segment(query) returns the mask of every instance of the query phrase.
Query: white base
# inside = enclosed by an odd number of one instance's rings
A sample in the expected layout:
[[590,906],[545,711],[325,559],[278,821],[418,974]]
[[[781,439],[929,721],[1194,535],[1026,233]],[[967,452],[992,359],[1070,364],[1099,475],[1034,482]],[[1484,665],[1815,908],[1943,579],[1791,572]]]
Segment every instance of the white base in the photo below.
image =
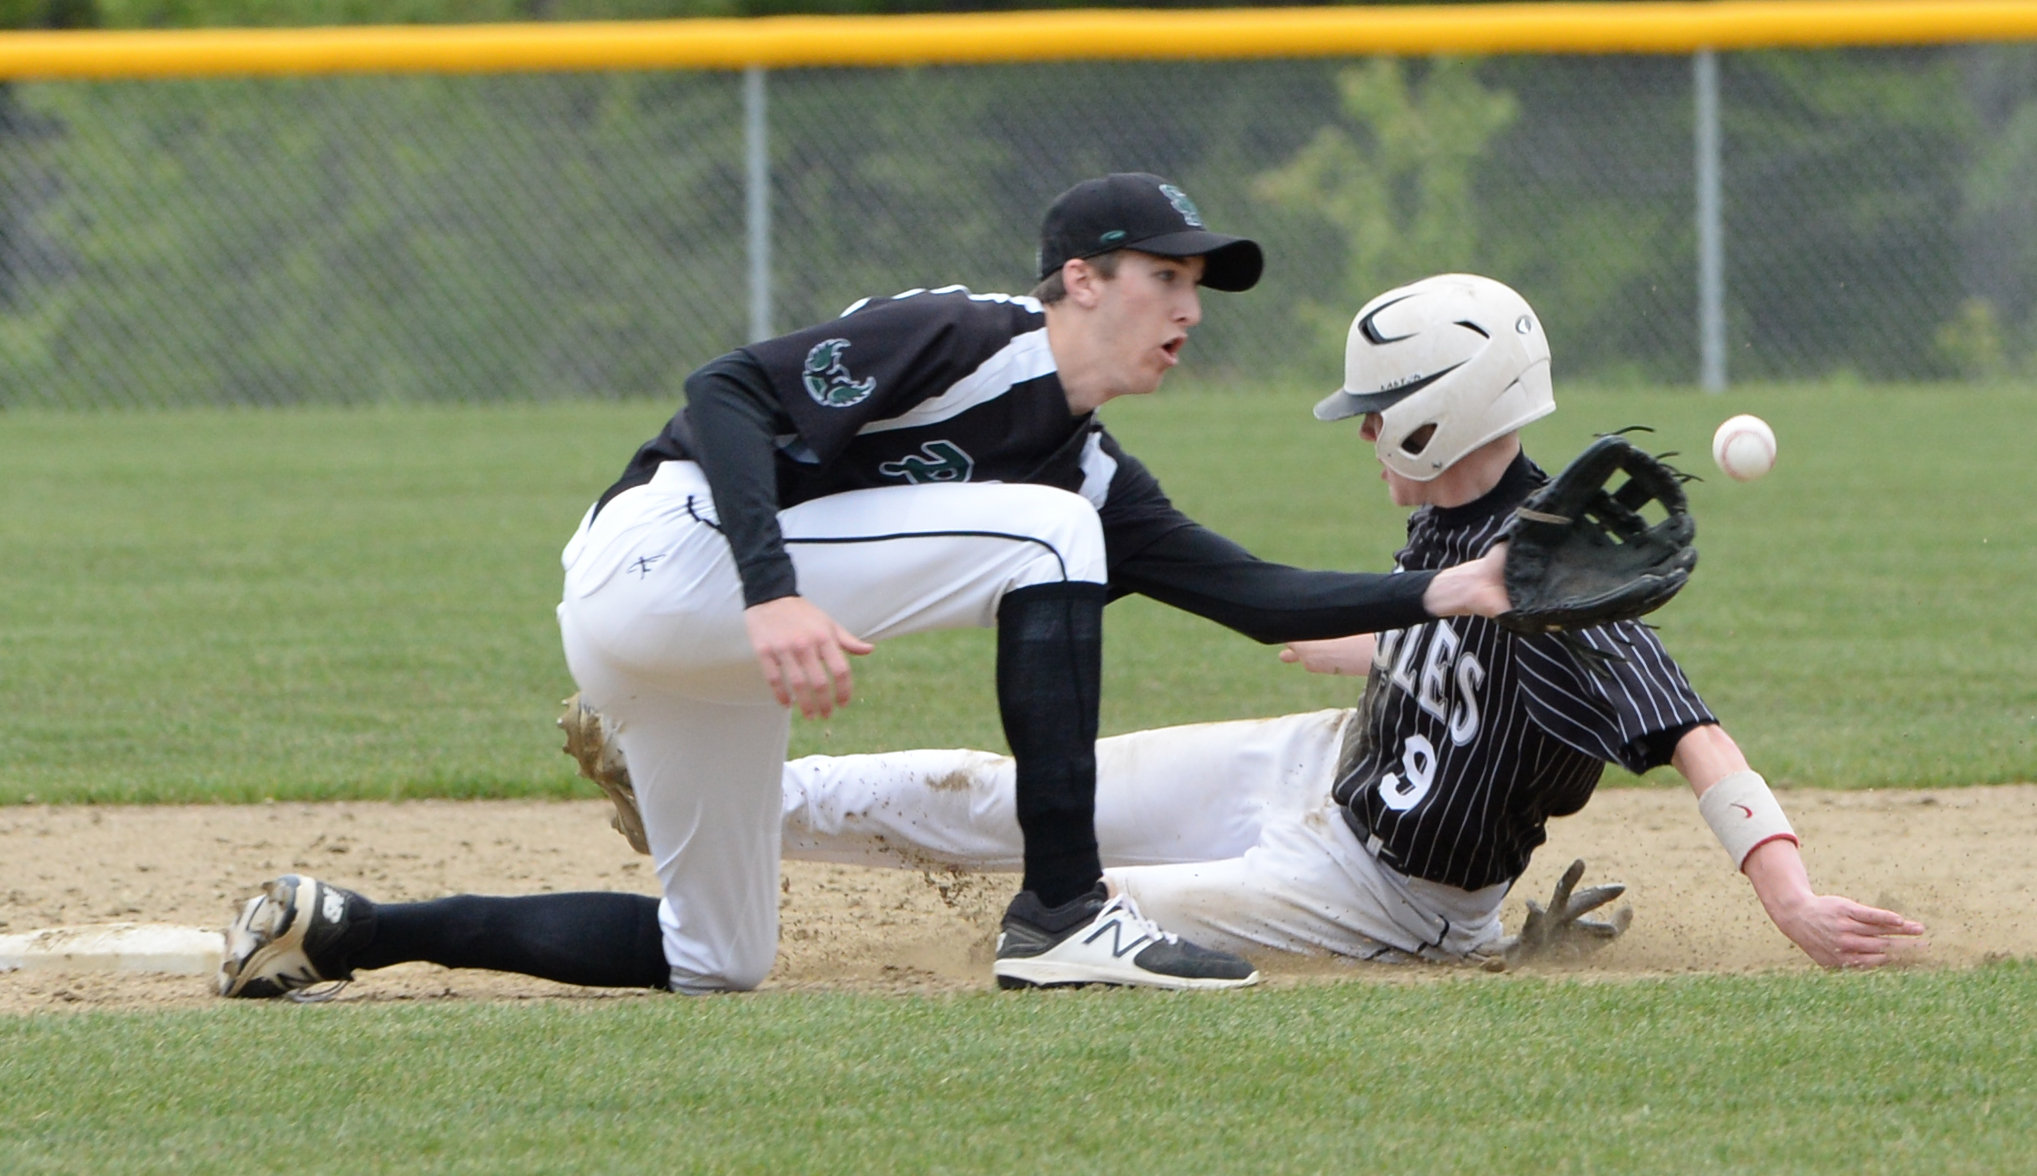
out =
[[183,975],[210,974],[219,968],[224,952],[224,935],[218,930],[163,924],[118,923],[51,928],[26,933],[0,935],[0,971],[164,973]]

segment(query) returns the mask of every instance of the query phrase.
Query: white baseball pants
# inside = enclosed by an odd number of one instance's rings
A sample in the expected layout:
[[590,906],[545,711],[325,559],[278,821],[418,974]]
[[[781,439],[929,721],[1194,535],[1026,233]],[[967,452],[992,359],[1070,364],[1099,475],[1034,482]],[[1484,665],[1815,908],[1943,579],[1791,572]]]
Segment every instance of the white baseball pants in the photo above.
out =
[[[748,644],[740,579],[699,466],[667,461],[650,483],[618,495],[584,522],[563,553],[565,592],[558,613],[569,668],[588,702],[617,723],[663,892],[660,914],[673,989],[687,993],[750,988],[762,981],[775,958],[783,775],[791,714],[770,693]],[[993,626],[1004,593],[1035,584],[1106,580],[1103,536],[1095,509],[1079,495],[1035,485],[963,483],[889,487],[833,495],[791,507],[778,515],[803,595],[867,641],[941,628]]]
[[[1096,825],[1107,877],[1161,926],[1207,946],[1243,953],[1274,951],[1374,959],[1459,958],[1497,942],[1504,883],[1471,892],[1398,874],[1367,853],[1330,798],[1348,709],[1141,731],[1099,741]],[[926,751],[802,759],[786,764],[783,781],[784,853],[790,858],[917,868],[935,864],[982,870],[1018,870],[1023,847],[1015,815],[1013,760],[976,750]]]

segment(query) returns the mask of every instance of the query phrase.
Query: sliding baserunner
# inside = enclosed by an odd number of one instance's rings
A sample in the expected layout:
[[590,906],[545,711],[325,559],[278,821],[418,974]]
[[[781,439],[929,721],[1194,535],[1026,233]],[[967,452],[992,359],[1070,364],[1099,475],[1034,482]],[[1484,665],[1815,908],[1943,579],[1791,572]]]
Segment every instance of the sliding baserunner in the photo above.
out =
[[[1673,764],[1697,794],[1697,806],[1782,933],[1822,966],[1873,966],[1889,961],[1892,940],[1924,932],[1912,919],[1812,890],[1791,826],[1768,788],[1648,628],[1629,621],[1558,635],[1523,636],[1485,618],[1437,619],[1344,640],[1295,643],[1281,657],[1313,671],[1369,677],[1357,709],[1147,731],[1100,741],[1097,827],[1109,885],[1165,926],[1222,950],[1328,953],[1361,958],[1470,959],[1500,949],[1500,902],[1545,838],[1545,821],[1583,808],[1608,762],[1636,772]],[[1540,333],[1526,302],[1496,281],[1450,274],[1381,295],[1353,321],[1346,384],[1316,408],[1322,420],[1359,417],[1396,505],[1415,507],[1397,564],[1411,574],[1456,566],[1484,555],[1526,497],[1547,479],[1522,451],[1516,430],[1554,408],[1544,347],[1518,345]],[[1017,856],[1009,759],[976,751],[921,751],[793,761],[783,775],[787,857],[913,866],[933,861],[971,869],[1010,869]],[[1609,938],[1623,923],[1572,923],[1586,903],[1550,912],[1530,934]]]

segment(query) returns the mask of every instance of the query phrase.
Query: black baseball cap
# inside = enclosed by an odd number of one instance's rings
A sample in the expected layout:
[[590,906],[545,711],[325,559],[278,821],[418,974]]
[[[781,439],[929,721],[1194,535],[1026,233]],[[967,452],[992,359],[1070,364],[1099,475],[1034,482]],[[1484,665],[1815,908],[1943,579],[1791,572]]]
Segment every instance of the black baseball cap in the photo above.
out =
[[1216,290],[1244,291],[1256,284],[1263,270],[1263,252],[1253,240],[1209,232],[1196,205],[1181,189],[1158,176],[1146,173],[1118,173],[1082,182],[1058,196],[1042,221],[1038,276],[1043,280],[1072,258],[1086,258],[1124,248],[1167,257],[1203,256],[1207,264],[1200,284]]

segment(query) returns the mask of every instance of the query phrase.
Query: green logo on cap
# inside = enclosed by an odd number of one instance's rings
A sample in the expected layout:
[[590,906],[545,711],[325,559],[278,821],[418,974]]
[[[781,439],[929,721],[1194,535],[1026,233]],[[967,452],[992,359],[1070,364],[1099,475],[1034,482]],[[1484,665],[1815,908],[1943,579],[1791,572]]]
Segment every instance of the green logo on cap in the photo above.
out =
[[1119,229],[1106,232],[1100,235],[1099,242],[1105,244],[1113,244],[1127,238],[1127,231]]
[[1181,215],[1188,226],[1200,229],[1206,226],[1196,205],[1182,190],[1170,184],[1161,184],[1158,189]]

